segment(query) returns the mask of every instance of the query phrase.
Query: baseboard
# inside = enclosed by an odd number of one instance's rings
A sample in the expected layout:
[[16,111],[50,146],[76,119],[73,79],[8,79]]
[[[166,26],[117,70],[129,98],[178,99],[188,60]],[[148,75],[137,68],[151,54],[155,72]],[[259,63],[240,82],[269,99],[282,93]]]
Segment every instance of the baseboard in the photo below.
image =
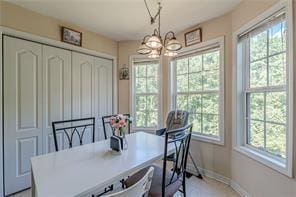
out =
[[[214,172],[206,169],[204,169],[198,166],[198,169],[202,175],[216,180],[225,184],[230,185],[231,181],[231,179],[229,178]],[[188,162],[187,167],[188,172],[193,173],[191,174],[197,175],[197,173],[195,169],[193,164],[189,163]]]
[[251,197],[251,195],[247,193],[247,191],[241,187],[238,183],[232,180],[231,181],[230,186],[242,197]]
[[[201,174],[206,177],[211,178],[228,185],[234,190],[242,197],[251,197],[251,195],[247,193],[247,191],[242,188],[238,183],[234,181],[229,178],[215,172],[202,168],[198,166],[198,169]],[[188,172],[189,172],[197,176],[198,175],[195,169],[193,164],[189,163],[188,162],[187,167]]]

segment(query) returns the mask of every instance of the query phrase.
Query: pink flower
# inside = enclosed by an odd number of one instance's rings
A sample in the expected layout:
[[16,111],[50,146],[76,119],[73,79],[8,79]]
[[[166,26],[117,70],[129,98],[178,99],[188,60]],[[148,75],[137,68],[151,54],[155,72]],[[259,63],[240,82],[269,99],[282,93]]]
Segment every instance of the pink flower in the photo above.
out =
[[119,124],[120,123],[122,125],[126,124],[125,123],[125,120],[120,120]]

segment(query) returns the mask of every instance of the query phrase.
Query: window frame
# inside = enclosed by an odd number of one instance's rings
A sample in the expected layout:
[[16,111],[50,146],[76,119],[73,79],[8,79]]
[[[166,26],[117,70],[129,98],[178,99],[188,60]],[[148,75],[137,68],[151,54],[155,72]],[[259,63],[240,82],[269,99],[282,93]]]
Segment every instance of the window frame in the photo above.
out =
[[[233,149],[238,152],[247,156],[287,176],[292,177],[293,171],[293,92],[293,80],[294,82],[293,73],[293,23],[292,0],[281,1],[270,8],[233,33],[233,63],[234,67],[233,74],[233,138]],[[286,16],[285,18],[286,22],[286,40],[286,83],[287,102],[286,100],[287,110],[286,112],[287,116],[286,151],[286,159],[281,160],[281,159],[267,152],[259,150],[253,147],[247,143],[247,129],[246,114],[247,104],[245,88],[249,90],[254,90],[253,88],[247,87],[249,81],[247,81],[248,77],[248,69],[245,69],[248,62],[248,58],[245,58],[243,54],[246,54],[245,48],[239,43],[239,36],[255,28],[259,24],[269,19],[281,10],[283,10]],[[271,86],[260,90],[271,90],[267,92],[274,92],[278,90],[284,90],[279,86]],[[255,90],[261,88],[255,88]]]
[[[133,72],[134,60],[136,59],[144,62],[147,61],[157,61],[159,62],[158,73],[157,80],[158,78],[158,91],[157,95],[158,99],[157,98],[158,104],[158,117],[157,124],[159,124],[155,127],[137,127],[136,124],[132,124],[132,126],[131,130],[134,131],[138,131],[155,132],[155,128],[156,129],[161,126],[162,118],[162,83],[161,79],[162,71],[162,60],[161,58],[153,59],[147,58],[146,56],[138,55],[131,55],[129,59],[130,64],[129,68],[130,72],[130,107],[131,117],[136,117],[136,102],[135,95],[136,97],[135,88],[135,73]],[[147,95],[156,95],[153,93],[142,93],[140,94]]]
[[[192,139],[209,143],[220,145],[224,145],[224,137],[225,133],[224,126],[224,72],[224,36],[222,36],[217,38],[207,41],[191,46],[181,49],[179,53],[180,56],[189,56],[194,53],[203,53],[207,51],[214,50],[215,46],[219,50],[220,54],[219,77],[219,90],[205,90],[207,91],[199,90],[195,92],[202,93],[217,93],[218,91],[219,97],[219,116],[218,114],[219,122],[219,137],[211,137],[213,136],[192,132]],[[174,64],[174,58],[169,58],[169,76],[170,86],[168,94],[170,97],[168,104],[169,109],[172,110],[176,109],[177,88],[176,67]],[[194,94],[194,91],[188,91],[187,95]]]

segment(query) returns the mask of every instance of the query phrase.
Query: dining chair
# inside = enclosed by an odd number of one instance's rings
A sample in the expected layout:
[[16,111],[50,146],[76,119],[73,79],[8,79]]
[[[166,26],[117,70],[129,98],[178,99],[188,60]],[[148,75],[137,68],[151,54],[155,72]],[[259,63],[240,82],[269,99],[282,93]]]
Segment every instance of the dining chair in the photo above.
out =
[[[164,152],[163,165],[164,166],[160,167],[156,165],[152,165],[154,168],[154,174],[152,180],[151,187],[149,193],[149,197],[173,197],[175,193],[179,191],[183,193],[184,197],[186,197],[186,168],[192,130],[192,124],[191,124],[184,127],[171,130],[165,133],[165,141]],[[168,146],[177,146],[176,158],[176,162],[172,170],[167,170],[167,166]],[[131,176],[124,182],[127,188],[131,187],[134,184],[142,177],[142,175],[146,173],[149,168],[148,166],[147,168],[143,169]],[[182,186],[182,190],[180,189]]]
[[[110,119],[110,118],[118,115],[119,114],[116,114],[112,115],[102,116],[102,122],[104,134],[104,138],[107,139],[114,134],[114,132],[111,126]],[[127,127],[127,133],[130,134],[130,123],[128,120]],[[130,114],[122,114],[122,115],[127,117],[130,118]]]
[[105,195],[102,197],[147,197],[150,189],[153,175],[154,169],[153,167],[149,167],[149,168],[145,175],[137,182],[128,188],[113,194]]
[[184,110],[173,110],[168,113],[166,121],[166,126],[165,128],[157,129],[156,131],[156,135],[163,135],[165,131],[174,129],[183,127],[187,125],[188,124],[189,112]]
[[56,121],[52,122],[53,135],[54,139],[55,151],[59,151],[59,149],[57,141],[57,134],[60,130],[61,131],[65,134],[68,144],[68,148],[72,148],[78,137],[78,141],[79,145],[83,145],[84,140],[83,137],[84,137],[87,130],[91,129],[91,142],[95,142],[95,120],[94,116],[89,118],[74,119],[70,120]]
[[[187,125],[188,125],[189,113],[188,111],[182,110],[173,110],[168,113],[168,114],[166,122],[166,126],[165,128],[157,129],[155,134],[160,136],[162,135],[167,131],[174,129],[183,127]],[[203,177],[200,172],[194,159],[189,149],[189,156],[195,168],[197,175],[198,178],[203,179]],[[175,161],[175,153],[173,153],[168,156],[168,161],[176,162]],[[191,177],[192,173],[188,173],[187,171],[187,175]]]

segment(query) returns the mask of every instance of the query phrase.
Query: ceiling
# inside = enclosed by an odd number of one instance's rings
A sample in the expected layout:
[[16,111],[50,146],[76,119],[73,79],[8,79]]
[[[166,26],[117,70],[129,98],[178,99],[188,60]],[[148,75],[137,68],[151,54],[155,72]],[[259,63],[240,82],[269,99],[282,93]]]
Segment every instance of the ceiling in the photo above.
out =
[[[149,16],[144,3],[144,0],[6,0],[23,7],[40,13],[49,16],[77,25],[94,32],[101,34],[117,41],[128,40],[138,40],[147,34],[151,34],[156,26],[151,26]],[[202,22],[224,14],[232,10],[241,0],[161,0],[163,8],[161,12],[161,32],[163,33],[171,30],[178,32]],[[152,14],[156,12],[157,8],[157,0],[146,0],[151,10]]]

